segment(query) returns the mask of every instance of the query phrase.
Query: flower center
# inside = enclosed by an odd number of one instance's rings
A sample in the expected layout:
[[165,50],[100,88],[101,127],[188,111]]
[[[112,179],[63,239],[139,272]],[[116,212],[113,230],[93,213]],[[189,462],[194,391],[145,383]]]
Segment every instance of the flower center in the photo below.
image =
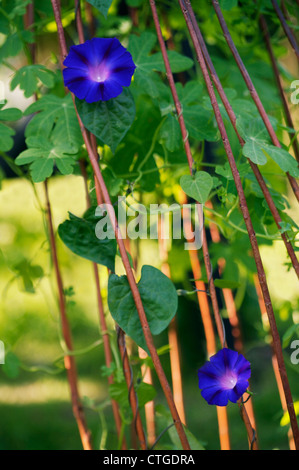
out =
[[90,76],[91,80],[98,82],[103,82],[108,79],[109,75],[110,75],[108,67],[103,64],[103,63],[96,66],[94,66],[91,68],[90,69]]
[[222,377],[221,381],[221,385],[226,389],[233,389],[235,386],[237,382],[237,377],[233,372],[229,371],[227,371],[227,373]]

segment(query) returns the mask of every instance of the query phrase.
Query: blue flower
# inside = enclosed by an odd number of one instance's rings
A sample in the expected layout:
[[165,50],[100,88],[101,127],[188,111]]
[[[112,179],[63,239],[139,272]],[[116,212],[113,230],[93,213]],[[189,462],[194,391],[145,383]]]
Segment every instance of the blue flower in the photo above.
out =
[[249,386],[248,380],[251,374],[250,363],[246,360],[242,354],[224,347],[214,355],[198,371],[199,387],[202,391],[201,394],[206,401],[211,405],[226,406],[229,400],[234,403],[244,394]]
[[80,99],[85,100],[89,103],[100,101],[106,101],[116,97],[122,93],[124,86],[129,86],[136,67],[129,52],[123,47],[117,38],[94,38],[79,45],[71,46],[69,53],[63,63],[65,67],[63,71],[63,75],[65,86]]

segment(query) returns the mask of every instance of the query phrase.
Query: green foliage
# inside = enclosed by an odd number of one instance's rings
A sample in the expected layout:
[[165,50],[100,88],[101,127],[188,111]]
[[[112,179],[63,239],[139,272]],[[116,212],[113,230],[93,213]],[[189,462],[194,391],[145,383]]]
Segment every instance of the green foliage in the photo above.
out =
[[[155,75],[153,71],[165,72],[165,68],[161,52],[150,54],[156,43],[156,38],[154,34],[149,32],[143,32],[139,37],[135,35],[130,35],[128,49],[132,55],[134,62],[137,67],[134,76],[134,81],[136,81],[136,85],[141,88],[143,92],[148,93],[150,96],[155,97],[159,96],[159,85],[156,80]],[[169,51],[168,55],[173,72],[181,72],[189,69],[193,65],[193,61],[190,58],[183,56],[175,51]]]
[[129,89],[125,88],[122,94],[117,98],[107,101],[101,101],[94,103],[88,103],[83,100],[76,99],[76,103],[78,111],[83,123],[88,130],[98,137],[103,144],[105,144],[111,148],[114,153],[118,145],[127,133],[133,122],[135,117],[135,107],[132,95]]
[[[126,382],[124,381],[118,383],[114,383],[109,386],[109,393],[111,398],[118,402],[121,408],[129,411],[130,407],[128,396],[128,390]],[[155,388],[151,385],[147,383],[143,382],[138,382],[135,387],[134,387],[136,391],[138,400],[138,404],[141,409],[145,404],[153,400],[156,396],[156,392]]]
[[[178,450],[182,448],[170,413],[161,403],[159,384],[149,385],[141,377],[140,365],[153,368],[153,359],[137,357],[137,345],[149,353],[127,277],[123,275],[119,249],[108,217],[96,212],[95,180],[82,137],[71,95],[65,94],[58,55],[57,32],[51,2],[34,1],[34,24],[25,28],[30,0],[2,0],[0,7],[0,60],[4,78],[13,93],[11,103],[20,88],[20,104],[8,104],[24,109],[24,98],[35,98],[25,112],[0,104],[0,147],[3,164],[0,169],[1,205],[4,214],[0,221],[2,249],[0,253],[1,315],[1,340],[9,345],[1,373],[0,397],[13,380],[17,385],[18,413],[2,400],[1,423],[8,446],[67,446],[56,430],[42,435],[40,421],[34,439],[26,431],[35,426],[36,402],[31,406],[20,403],[19,386],[24,397],[34,401],[31,386],[45,380],[45,374],[57,374],[63,371],[64,349],[56,307],[56,292],[47,236],[43,231],[44,214],[35,210],[43,205],[39,187],[20,180],[29,172],[31,183],[37,183],[51,177],[51,200],[54,224],[65,247],[58,245],[58,259],[63,280],[67,313],[74,338],[74,356],[78,364],[78,377],[89,395],[93,385],[101,387],[100,400],[82,396],[82,401],[89,409],[95,448],[112,449],[120,446],[112,422],[111,398],[119,403],[123,430],[130,446],[130,428],[133,418],[115,332],[114,320],[132,340],[127,343],[139,409],[144,419],[144,405],[154,399],[157,437],[162,433],[156,448]],[[287,445],[287,431],[273,432],[273,423],[278,425],[281,414],[279,399],[272,393],[275,386],[269,360],[268,329],[262,324],[254,282],[256,268],[246,227],[239,205],[239,198],[212,107],[183,16],[176,4],[162,2],[158,6],[162,29],[194,161],[194,174],[189,175],[179,121],[156,36],[149,3],[145,0],[89,0],[93,17],[89,18],[89,10],[81,9],[86,37],[90,38],[93,27],[95,36],[119,38],[132,54],[136,69],[131,85],[117,98],[92,104],[76,99],[75,103],[85,128],[97,137],[100,170],[115,208],[118,196],[124,196],[126,205],[138,201],[148,209],[152,203],[168,204],[181,201],[183,190],[188,197],[203,204],[209,250],[220,311],[224,318],[228,343],[235,345],[221,289],[232,289],[247,352],[251,356],[253,388],[264,392],[254,394],[262,447],[277,448]],[[280,235],[285,234],[297,253],[299,229],[286,173],[299,177],[298,165],[293,156],[288,132],[295,131],[284,125],[283,111],[272,68],[257,19],[262,12],[268,24],[273,47],[287,96],[294,80],[283,31],[269,0],[249,1],[219,0],[231,34],[267,112],[282,148],[274,146],[227,45],[210,1],[194,3],[193,7],[216,70],[237,118],[237,128],[246,143],[242,149],[220,97],[216,96],[239,172],[267,276],[283,347],[287,348],[299,334],[297,320],[298,303],[289,260]],[[193,283],[189,254],[184,249],[184,241],[176,239],[167,247],[172,281],[157,268],[163,263],[156,240],[132,240],[128,257],[138,280],[139,268],[144,262],[138,288],[163,367],[169,376],[169,347],[166,329],[176,314],[181,353],[187,422],[186,434],[193,451],[205,448],[200,439],[207,439],[210,448],[219,446],[214,411],[204,407],[194,381],[198,364],[206,358],[205,338]],[[113,356],[109,367],[105,363],[103,337],[99,339],[96,297],[91,286],[92,272],[86,259],[110,270],[107,288],[105,275],[100,280],[107,331]],[[67,45],[78,42],[74,1],[61,2],[61,14]],[[258,165],[282,220],[278,229],[247,159]],[[247,447],[246,433],[241,437],[238,410],[230,408],[232,448]],[[73,421],[64,434],[70,441],[69,447],[81,447]],[[284,2],[289,14],[288,25],[297,31],[297,11],[291,2]],[[211,241],[210,222],[219,229],[220,243]],[[285,354],[290,379],[296,384],[297,375]],[[45,411],[42,395],[46,387],[38,387],[40,414]],[[89,188],[92,207],[86,211],[85,185]],[[60,415],[71,416],[69,405],[62,403]],[[53,386],[66,386],[63,372]],[[208,286],[207,275],[202,262],[201,280]],[[27,412],[22,439],[22,408]],[[80,172],[83,160],[87,181],[83,182]],[[47,424],[58,415],[51,410]],[[106,379],[111,376],[115,381],[107,387]],[[37,197],[32,202],[26,187]],[[286,414],[280,423],[290,424]],[[112,238],[99,239],[103,232]],[[35,372],[31,384],[29,374]],[[13,171],[15,178],[7,180]],[[197,251],[201,263],[203,254]],[[69,399],[59,395],[60,401]]]
[[83,140],[70,93],[63,98],[61,98],[53,94],[49,94],[42,97],[28,107],[24,114],[28,116],[35,113],[33,117],[29,122],[26,128],[25,134],[27,138],[30,137],[39,138],[42,140],[49,139],[59,146],[64,145],[72,146],[76,153],[83,142]]
[[42,278],[44,274],[42,267],[39,265],[33,265],[28,259],[23,259],[12,267],[13,271],[16,273],[16,277],[22,279],[22,288],[25,292],[32,293],[36,292],[34,285],[34,281],[38,280]]
[[209,173],[202,171],[198,171],[200,172],[196,172],[194,176],[186,175],[182,176],[180,180],[180,184],[185,193],[190,197],[203,204],[208,200],[211,190],[213,186],[213,180]]
[[[178,300],[176,291],[170,279],[159,270],[151,266],[144,265],[142,268],[140,281],[138,283],[138,288],[145,310],[151,333],[156,336],[166,329],[176,312]],[[128,281],[126,276],[118,276],[112,273],[109,278],[108,291],[108,303],[110,312],[114,319],[125,332],[129,336],[142,348],[149,353],[145,340],[138,314]]]
[[270,138],[261,117],[247,121],[243,118],[237,120],[237,126],[240,133],[246,142],[243,148],[243,155],[245,156],[258,165],[264,165],[267,161],[267,156],[273,159],[283,171],[288,172],[295,177],[299,177],[299,171],[297,162],[285,149],[276,147],[276,146],[270,144]]
[[[15,130],[10,127],[0,122],[0,147],[2,151],[6,152],[10,150],[13,146],[13,142],[14,142],[12,137],[15,135]],[[0,121],[16,121],[22,117],[22,113],[19,109],[15,108],[11,108],[3,109],[3,106],[5,106],[5,103],[0,104]]]
[[32,179],[35,183],[44,181],[53,174],[54,166],[55,164],[62,175],[72,174],[76,160],[73,155],[76,151],[73,146],[68,144],[69,143],[55,145],[50,142],[39,137],[32,137],[34,136],[26,138],[26,143],[29,148],[26,150],[20,153],[15,162],[19,166],[30,164],[30,171]]
[[22,67],[15,73],[10,84],[11,90],[14,90],[18,85],[24,92],[24,96],[28,98],[38,91],[39,87],[39,81],[43,83],[46,87],[51,88],[54,86],[54,73],[46,68],[45,66],[39,64],[35,64]]
[[8,351],[5,356],[5,362],[1,367],[3,371],[9,378],[14,379],[18,377],[20,370],[20,364],[21,364],[19,359],[12,351]]
[[104,16],[106,19],[107,17],[108,11],[112,3],[112,0],[88,0],[88,4],[89,3],[99,10]]
[[96,223],[101,219],[94,215],[95,211],[95,207],[90,209],[85,213],[83,218],[77,217],[69,212],[69,219],[59,225],[58,232],[61,239],[67,247],[77,255],[94,262],[95,263],[106,266],[110,270],[114,271],[116,251],[116,243],[115,239],[105,239],[101,240],[96,237]]

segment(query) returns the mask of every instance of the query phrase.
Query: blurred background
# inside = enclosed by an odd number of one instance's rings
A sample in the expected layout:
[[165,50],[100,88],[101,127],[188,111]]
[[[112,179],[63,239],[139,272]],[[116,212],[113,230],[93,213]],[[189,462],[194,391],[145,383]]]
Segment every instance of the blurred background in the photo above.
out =
[[[81,449],[81,443],[72,411],[69,388],[64,370],[56,287],[45,225],[45,196],[43,183],[32,185],[28,180],[16,176],[1,157],[0,219],[0,340],[5,344],[5,364],[0,365],[0,450],[19,449]],[[102,346],[98,344],[100,336],[95,287],[92,281],[92,267],[90,262],[76,256],[64,246],[57,235],[58,253],[66,295],[68,316],[72,330],[75,350],[82,353],[76,356],[80,391],[86,410],[87,421],[92,432],[95,448],[101,448],[105,440],[107,448],[115,448],[117,443],[108,396],[108,387],[103,366],[105,362]],[[266,449],[288,449],[288,420],[284,418],[271,361],[271,347],[266,322],[262,320],[256,292],[246,268],[240,262],[241,282],[234,291],[239,313],[246,355],[252,366],[252,378],[251,385],[260,447]],[[177,317],[183,378],[183,386],[187,426],[206,449],[220,449],[215,407],[210,406],[202,399],[197,384],[197,370],[206,360],[205,340],[196,296],[180,296]],[[297,280],[293,271],[288,269],[284,245],[279,241],[260,246],[281,338],[299,321],[299,301]],[[49,191],[55,228],[67,218],[69,212],[81,216],[86,208],[84,183],[80,175],[65,176],[54,175],[49,182]],[[189,289],[192,275],[188,253],[181,249],[181,245],[173,243],[169,255],[169,263],[173,281],[178,289]],[[45,24],[38,46],[37,61],[55,70],[57,64],[56,28],[52,20]],[[9,85],[14,71],[2,64],[0,74],[8,107],[16,107],[24,111],[32,101],[18,88],[11,92]],[[237,406],[230,404],[228,410],[232,449],[247,449],[247,439]],[[161,268],[158,245],[155,240],[142,240],[139,244],[140,265],[147,264]],[[286,365],[294,398],[299,405],[298,365],[292,364],[290,343],[286,339],[284,350]],[[23,130],[28,118],[23,118],[15,124],[16,133],[14,147],[8,154],[14,159],[25,147]],[[113,323],[107,309],[107,270],[101,267],[102,292],[109,326],[113,332]],[[299,74],[291,53],[286,47],[283,59],[284,66],[294,75]],[[131,28],[131,16],[124,14],[122,20],[113,26],[120,35]],[[223,298],[218,294],[226,329],[229,346],[234,346]],[[298,225],[299,217],[291,192],[287,188],[290,207],[288,213]],[[26,63],[25,54],[21,53],[8,61],[16,70]],[[161,360],[170,381],[169,354],[163,354]],[[155,339],[158,347],[167,344],[166,332]],[[155,403],[166,403],[159,391],[157,378],[153,375],[158,392]],[[166,434],[160,441],[161,448],[169,448],[169,439]],[[65,18],[66,24],[72,25],[74,15]],[[45,2],[45,13],[51,10],[50,2]],[[119,261],[116,272],[123,272]]]

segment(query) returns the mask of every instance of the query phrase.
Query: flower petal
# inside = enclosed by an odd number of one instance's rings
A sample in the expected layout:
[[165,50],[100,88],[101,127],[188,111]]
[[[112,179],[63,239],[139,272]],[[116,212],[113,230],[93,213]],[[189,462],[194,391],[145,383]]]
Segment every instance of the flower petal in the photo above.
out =
[[109,78],[109,79],[104,82],[103,85],[103,90],[102,99],[103,101],[107,101],[118,96],[122,93],[123,89],[121,85],[117,82]]
[[227,390],[221,390],[218,385],[213,387],[205,388],[206,389],[202,390],[201,394],[203,397],[210,405],[225,406],[228,404],[228,394]]
[[91,82],[91,84],[87,93],[85,97],[85,101],[88,103],[93,103],[101,100],[102,98],[102,84],[97,82]]
[[238,374],[238,376],[242,377],[242,379],[249,379],[251,374],[250,363],[250,362],[245,359],[244,356],[240,355],[239,355],[238,359],[234,367],[234,371]]
[[86,41],[86,43],[78,45],[71,46],[67,57],[64,59],[63,64],[64,66],[76,69],[82,69],[86,70],[92,64],[94,55],[92,49],[85,44],[91,41]]
[[231,402],[236,403],[241,396],[245,393],[249,386],[249,382],[245,380],[240,380],[235,386],[233,389],[228,391],[228,397]]

